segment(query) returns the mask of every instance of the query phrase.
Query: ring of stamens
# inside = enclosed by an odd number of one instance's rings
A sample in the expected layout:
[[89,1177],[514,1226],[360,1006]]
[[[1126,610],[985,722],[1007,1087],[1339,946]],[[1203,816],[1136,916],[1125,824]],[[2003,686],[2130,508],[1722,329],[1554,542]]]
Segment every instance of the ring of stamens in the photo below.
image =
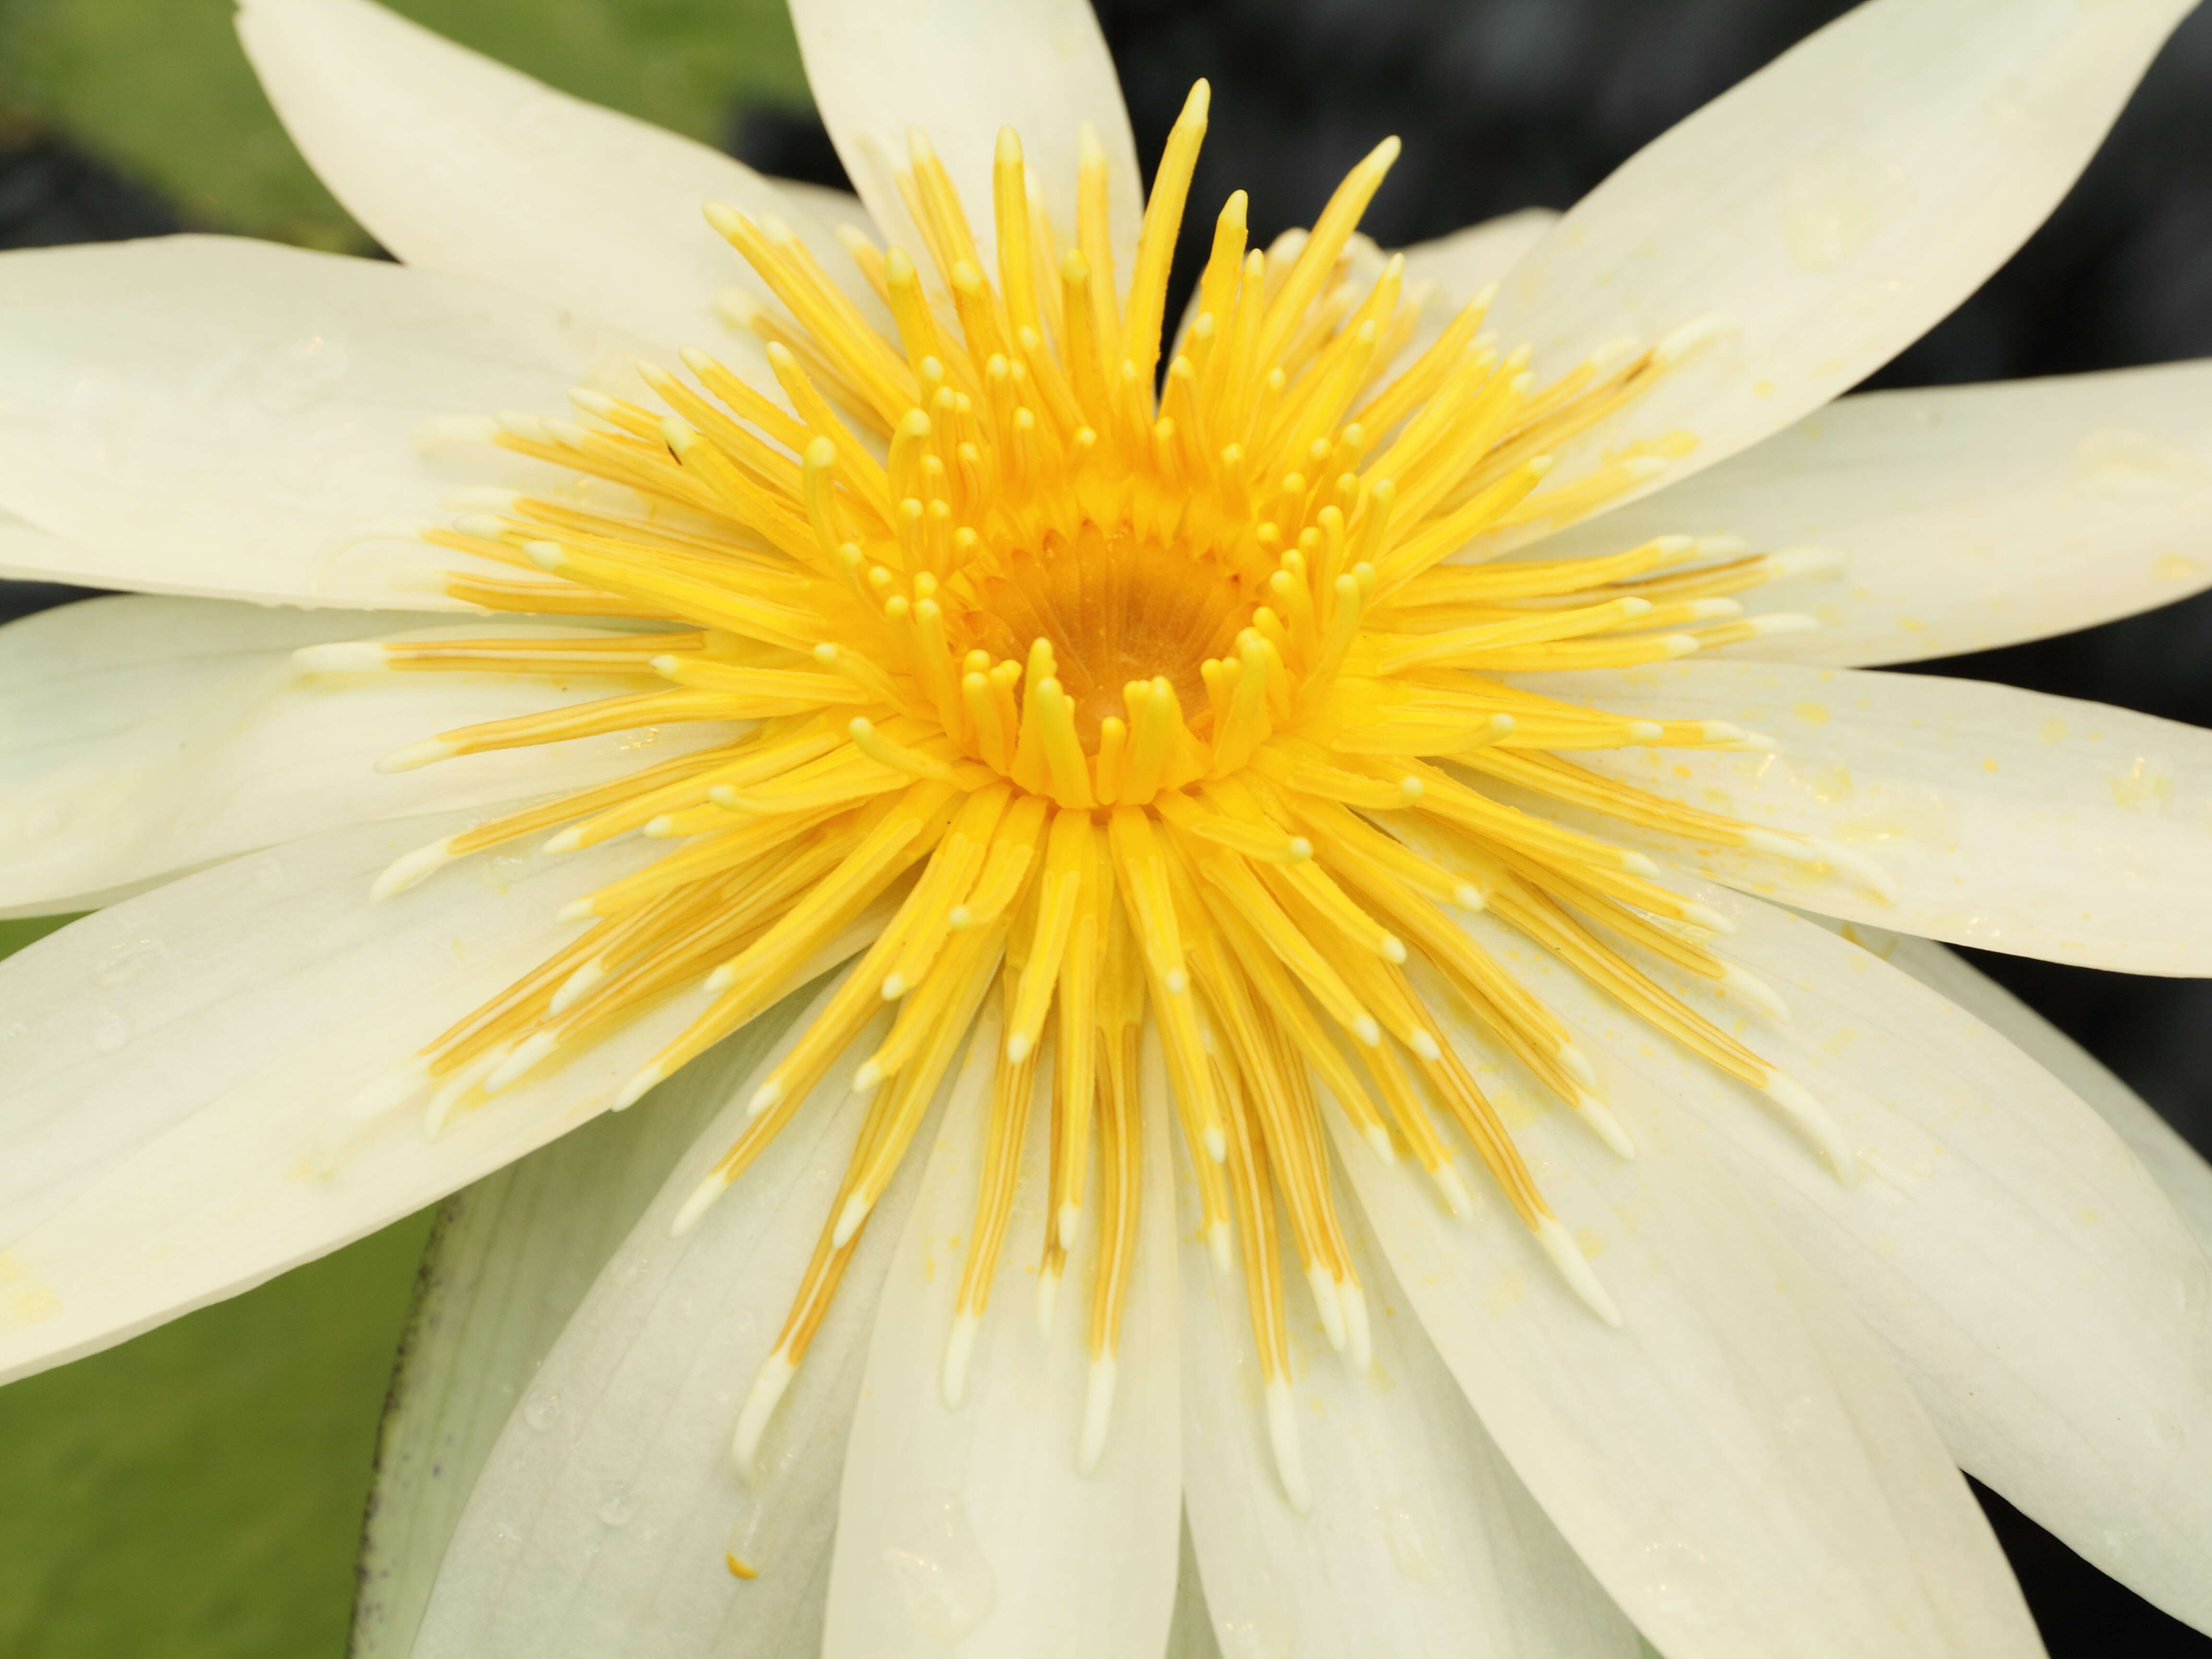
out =
[[957,1407],[1008,1225],[1042,1042],[1052,1033],[1048,1206],[1038,1304],[1046,1326],[1094,1183],[1100,1239],[1087,1340],[1094,1366],[1078,1460],[1102,1455],[1140,1204],[1139,1031],[1155,1022],[1215,1259],[1240,1260],[1285,1490],[1304,1492],[1288,1388],[1285,1237],[1330,1343],[1364,1366],[1367,1316],[1328,1174],[1322,1097],[1379,1158],[1413,1158],[1455,1213],[1471,1208],[1451,1139],[1470,1148],[1571,1288],[1607,1320],[1619,1316],[1438,1022],[1440,997],[1625,1157],[1633,1151],[1565,1025],[1452,917],[1486,909],[1692,1053],[1765,1096],[1849,1176],[1850,1152],[1810,1096],[1636,965],[1650,957],[1780,1017],[1780,999],[1711,947],[1723,919],[1663,886],[1649,859],[1508,803],[1510,793],[1718,847],[1831,866],[1880,888],[1881,873],[1849,853],[1662,799],[1574,763],[1577,750],[1760,746],[1765,740],[1718,723],[1630,719],[1547,697],[1518,677],[1658,662],[1800,621],[1741,618],[1732,594],[1819,560],[1669,537],[1599,558],[1443,562],[1486,537],[1582,515],[1652,477],[1686,441],[1632,449],[1573,482],[1545,488],[1552,453],[1645,389],[1709,330],[1600,354],[1548,386],[1482,332],[1482,295],[1410,356],[1426,300],[1353,234],[1397,148],[1386,143],[1351,173],[1309,234],[1249,250],[1241,191],[1221,211],[1190,324],[1159,374],[1168,266],[1207,110],[1200,82],[1167,145],[1125,293],[1114,276],[1105,165],[1086,137],[1072,246],[1041,206],[1011,131],[996,151],[994,265],[980,251],[950,178],[918,134],[898,179],[927,263],[845,237],[894,328],[883,334],[784,227],[715,207],[708,215],[780,303],[729,294],[724,314],[763,344],[787,409],[700,350],[638,371],[662,407],[579,391],[577,421],[509,415],[479,435],[593,481],[588,489],[502,498],[426,538],[467,561],[441,578],[448,595],[487,611],[592,620],[568,635],[313,647],[303,667],[605,677],[608,698],[444,733],[386,758],[387,768],[642,726],[704,725],[718,739],[621,780],[463,831],[398,862],[377,891],[408,888],[453,860],[533,834],[558,853],[641,830],[675,849],[565,912],[580,933],[362,1097],[365,1115],[425,1095],[433,1128],[680,993],[706,990],[707,1006],[622,1092],[623,1107],[784,994],[808,960],[865,916],[885,917],[854,969],[749,1102],[750,1124],[678,1218],[690,1227],[773,1139],[888,1003],[898,1011],[855,1079],[872,1097],[842,1190],[736,1437],[747,1465],[866,1224],[988,996],[1001,1012],[983,1175],[942,1386]]

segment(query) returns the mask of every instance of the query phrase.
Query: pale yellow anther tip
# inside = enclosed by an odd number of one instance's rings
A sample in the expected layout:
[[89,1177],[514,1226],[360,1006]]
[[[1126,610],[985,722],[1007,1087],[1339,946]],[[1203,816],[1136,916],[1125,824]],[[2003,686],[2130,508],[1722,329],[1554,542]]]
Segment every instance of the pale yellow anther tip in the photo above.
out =
[[457,856],[451,852],[452,837],[446,837],[404,854],[387,866],[373,884],[370,893],[372,902],[386,900],[414,887]]
[[686,1199],[672,1221],[670,1233],[671,1237],[681,1237],[690,1232],[731,1184],[730,1178],[719,1170],[709,1174]]
[[1407,948],[1401,940],[1394,934],[1386,933],[1380,941],[1379,952],[1385,959],[1394,964],[1402,964],[1407,958]]
[[1027,1058],[1034,1046],[1034,1039],[1030,1034],[1022,1031],[1008,1037],[1005,1049],[1006,1061],[1012,1065],[1019,1065]]
[[459,752],[454,745],[442,739],[434,738],[407,745],[390,752],[375,762],[374,770],[387,775],[409,771],[449,758]]
[[1079,1473],[1086,1478],[1094,1473],[1103,1455],[1110,1421],[1116,1378],[1115,1358],[1110,1352],[1093,1358],[1086,1382],[1085,1404],[1076,1462]]
[[315,645],[294,650],[290,660],[295,671],[305,674],[331,674],[378,672],[387,666],[390,658],[386,647],[375,641],[350,641]]
[[1771,1073],[1762,1091],[1819,1151],[1841,1185],[1855,1185],[1858,1177],[1858,1160],[1836,1120],[1809,1091],[1787,1076],[1777,1071]]
[[580,849],[584,844],[584,831],[581,824],[573,824],[557,832],[542,843],[541,851],[546,854],[562,854]]
[[1233,1235],[1231,1227],[1224,1218],[1211,1223],[1207,1230],[1207,1243],[1210,1259],[1217,1271],[1224,1274],[1230,1272],[1233,1265]]
[[710,200],[702,204],[702,212],[706,221],[717,234],[732,240],[744,234],[750,222],[745,215],[731,204],[719,201]]
[[613,1099],[612,1109],[618,1111],[626,1109],[635,1103],[665,1079],[665,1073],[656,1065],[648,1065],[632,1077]]
[[1207,1126],[1203,1132],[1202,1140],[1208,1157],[1217,1164],[1225,1163],[1227,1150],[1226,1133],[1219,1124]]
[[587,920],[596,915],[595,901],[589,896],[569,902],[556,912],[556,921],[564,922]]
[[796,1371],[796,1367],[781,1347],[765,1360],[750,1390],[732,1437],[732,1449],[733,1461],[741,1476],[750,1483],[755,1479],[758,1449],[767,1426]]
[[1380,1044],[1382,1035],[1381,1026],[1372,1015],[1363,1013],[1353,1021],[1352,1030],[1363,1046],[1375,1047]]
[[904,975],[894,972],[886,975],[883,981],[880,988],[881,1000],[887,1002],[897,1000],[905,995],[909,988]]
[[1585,1255],[1562,1223],[1553,1216],[1540,1217],[1534,1231],[1537,1241],[1575,1294],[1606,1324],[1618,1329],[1625,1323],[1620,1309],[1590,1267]]
[[1585,1121],[1608,1148],[1624,1160],[1633,1160],[1638,1154],[1632,1139],[1608,1108],[1594,1095],[1583,1093],[1577,1096],[1575,1105]]
[[980,1328],[980,1317],[971,1310],[963,1310],[956,1315],[947,1343],[940,1370],[940,1394],[946,1409],[958,1412],[964,1406],[967,1395],[970,1364],[975,1338]]
[[773,1108],[784,1098],[786,1091],[784,1084],[779,1079],[770,1079],[761,1085],[755,1092],[748,1104],[747,1118],[757,1118]]
[[1036,1307],[1041,1338],[1048,1341],[1052,1333],[1059,1290],[1062,1276],[1060,1269],[1055,1267],[1042,1267],[1038,1275]]
[[522,544],[521,550],[532,564],[549,572],[559,570],[565,562],[565,555],[558,544],[543,539],[528,541]]

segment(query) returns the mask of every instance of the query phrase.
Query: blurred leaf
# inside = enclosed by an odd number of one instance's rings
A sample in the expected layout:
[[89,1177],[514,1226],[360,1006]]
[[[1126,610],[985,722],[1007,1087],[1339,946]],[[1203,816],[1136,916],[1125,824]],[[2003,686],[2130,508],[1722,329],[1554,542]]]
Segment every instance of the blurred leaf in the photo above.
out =
[[[257,86],[231,27],[234,0],[0,0],[0,107],[48,123],[167,195],[190,223],[318,246],[359,249],[367,239],[297,157]],[[393,9],[561,88],[717,145],[726,140],[737,110],[756,99],[805,106],[809,100],[793,36],[781,0],[398,0]]]
[[[345,1651],[357,1543],[386,1389],[431,1218],[428,1211],[255,1291],[173,1322],[117,1348],[0,1389],[0,1651],[15,1659],[336,1659]],[[68,919],[0,922],[0,956],[18,948]]]

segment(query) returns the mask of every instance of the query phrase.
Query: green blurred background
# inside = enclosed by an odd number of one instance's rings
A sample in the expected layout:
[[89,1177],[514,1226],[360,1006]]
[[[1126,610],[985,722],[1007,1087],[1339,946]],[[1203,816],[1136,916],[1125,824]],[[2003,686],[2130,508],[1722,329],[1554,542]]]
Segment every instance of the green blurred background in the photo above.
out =
[[[9,1659],[334,1659],[345,1650],[358,1537],[386,1389],[431,1218],[428,1211],[325,1260],[98,1356],[0,1390],[0,1654]],[[232,0],[0,0],[0,148],[53,134],[165,200],[187,224],[333,249],[367,251],[368,240],[300,161],[259,92],[231,31]],[[777,0],[395,0],[396,9],[565,89],[718,144],[755,104],[810,108],[794,38]],[[0,922],[0,956],[21,947],[57,923]]]

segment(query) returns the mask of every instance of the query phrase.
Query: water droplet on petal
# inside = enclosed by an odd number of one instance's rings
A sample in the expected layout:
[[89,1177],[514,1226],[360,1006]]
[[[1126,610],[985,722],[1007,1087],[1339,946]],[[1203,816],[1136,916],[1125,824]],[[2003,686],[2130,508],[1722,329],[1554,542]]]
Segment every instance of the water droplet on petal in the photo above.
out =
[[542,1432],[550,1430],[559,1419],[562,1403],[558,1392],[540,1389],[530,1395],[526,1401],[522,1413],[525,1422],[530,1428]]
[[895,1540],[884,1552],[909,1623],[918,1632],[947,1644],[960,1640],[978,1627],[996,1605],[995,1576],[975,1539],[961,1498],[951,1491],[939,1489],[915,1494],[900,1522],[890,1530]]

